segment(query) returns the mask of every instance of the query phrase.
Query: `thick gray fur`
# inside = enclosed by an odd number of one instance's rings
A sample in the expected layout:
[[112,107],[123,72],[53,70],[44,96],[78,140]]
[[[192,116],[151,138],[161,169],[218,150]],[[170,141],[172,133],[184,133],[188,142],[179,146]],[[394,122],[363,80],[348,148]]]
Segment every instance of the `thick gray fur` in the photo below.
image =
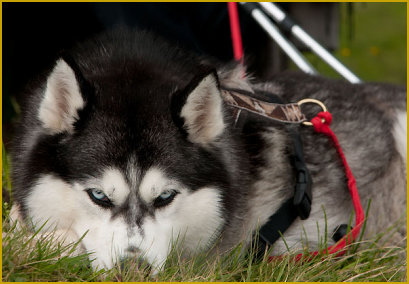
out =
[[[324,103],[333,116],[331,128],[337,136],[356,180],[363,208],[366,210],[370,199],[371,204],[365,232],[367,236],[382,232],[401,217],[406,215],[406,162],[397,150],[392,132],[396,117],[396,111],[406,111],[406,88],[384,84],[368,83],[355,85],[339,81],[289,72],[272,77],[270,83],[254,83],[251,89],[266,91],[281,96],[286,102],[296,102],[305,98],[317,99]],[[314,132],[312,127],[301,127],[306,162],[314,181],[312,210],[309,218],[303,221],[298,219],[283,236],[290,248],[301,248],[301,238],[312,248],[317,248],[324,241],[325,217],[327,220],[328,244],[334,243],[331,236],[337,225],[350,223],[353,208],[342,165],[334,147],[326,136]],[[272,127],[267,129],[263,134],[267,146],[260,155],[267,160],[268,167],[258,169],[260,179],[253,184],[247,204],[241,216],[251,216],[245,221],[237,218],[237,226],[241,226],[248,221],[253,227],[259,217],[259,225],[264,223],[270,215],[274,213],[287,198],[291,197],[294,178],[291,174],[292,170],[288,163],[285,145],[291,143],[284,130]],[[303,110],[310,119],[322,109],[313,105],[304,105]],[[402,242],[406,236],[406,226],[403,226],[390,242],[395,243]],[[286,245],[280,240],[275,243],[275,253],[279,254],[286,250]],[[234,238],[237,227],[232,230],[230,237]],[[321,235],[318,239],[317,224]],[[352,226],[355,220],[353,216]]]

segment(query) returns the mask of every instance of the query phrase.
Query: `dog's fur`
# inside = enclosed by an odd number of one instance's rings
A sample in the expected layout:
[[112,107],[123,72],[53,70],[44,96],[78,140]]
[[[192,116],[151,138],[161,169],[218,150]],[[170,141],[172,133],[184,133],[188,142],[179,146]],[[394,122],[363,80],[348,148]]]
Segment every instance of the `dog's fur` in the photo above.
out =
[[[22,107],[22,118],[13,153],[13,172],[14,198],[25,221],[36,228],[48,221],[42,230],[66,230],[74,240],[87,233],[81,243],[87,252],[92,252],[93,266],[111,267],[119,258],[144,256],[152,265],[159,267],[167,257],[170,243],[179,237],[183,251],[188,253],[210,248],[217,242],[217,250],[224,251],[241,242],[248,244],[257,227],[262,225],[293,193],[295,179],[289,157],[292,150],[292,143],[283,124],[271,121],[245,123],[241,129],[234,128],[231,110],[221,99],[219,86],[272,92],[289,102],[296,102],[303,98],[314,98],[323,102],[333,115],[332,128],[338,137],[357,182],[364,209],[371,198],[372,202],[366,233],[371,234],[384,229],[403,214],[406,206],[406,88],[380,84],[351,84],[303,74],[279,74],[265,84],[244,78],[241,67],[220,66],[175,47],[146,32],[119,30],[99,36],[76,47],[68,55],[59,59],[44,80],[28,92],[27,104]],[[332,243],[331,232],[339,224],[348,223],[353,210],[342,166],[336,151],[327,137],[316,133],[309,127],[301,127],[306,162],[313,179],[313,198],[311,215],[306,221],[296,220],[283,236],[291,248],[301,247],[301,239],[308,238],[309,249],[314,249],[324,234],[325,211],[328,230],[328,244]],[[95,203],[86,189],[99,188],[113,203],[105,208]],[[160,206],[161,199],[174,191],[178,192],[169,204]],[[311,118],[319,109],[305,105],[302,110]],[[277,255],[285,251],[284,243],[280,239],[274,246]],[[407,234],[404,227],[400,233]]]

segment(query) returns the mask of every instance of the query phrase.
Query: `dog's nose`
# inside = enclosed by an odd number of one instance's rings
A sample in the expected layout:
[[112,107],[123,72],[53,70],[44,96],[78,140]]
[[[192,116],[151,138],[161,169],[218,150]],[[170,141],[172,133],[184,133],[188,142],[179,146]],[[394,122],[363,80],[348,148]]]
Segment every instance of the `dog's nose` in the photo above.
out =
[[120,259],[120,263],[121,269],[123,269],[130,266],[136,266],[137,269],[145,268],[147,265],[146,261],[141,257],[123,257]]
[[146,260],[146,259],[141,256],[138,256],[139,250],[138,248],[132,246],[127,249],[128,255],[120,258],[120,265],[121,269],[129,269],[136,270],[134,269],[141,270],[146,270],[147,268],[148,272],[151,268],[149,264]]
[[132,254],[140,253],[140,251],[137,247],[133,246],[130,246],[125,250],[129,253],[134,253]]

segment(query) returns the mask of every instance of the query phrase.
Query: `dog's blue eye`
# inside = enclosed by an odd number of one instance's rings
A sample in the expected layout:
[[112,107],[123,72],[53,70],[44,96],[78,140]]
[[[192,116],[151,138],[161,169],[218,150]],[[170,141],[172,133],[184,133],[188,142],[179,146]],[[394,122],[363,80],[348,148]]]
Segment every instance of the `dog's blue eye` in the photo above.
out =
[[161,195],[155,199],[153,203],[153,206],[157,208],[165,206],[171,203],[175,197],[178,192],[174,190],[168,190],[164,192]]
[[95,198],[99,200],[101,200],[105,198],[106,196],[101,190],[97,189],[91,189],[91,193],[93,196]]
[[91,200],[98,205],[105,208],[112,207],[113,207],[113,205],[109,198],[100,190],[96,188],[91,188],[86,190]]
[[163,193],[159,196],[159,197],[164,200],[170,198],[172,196],[172,192],[167,191]]

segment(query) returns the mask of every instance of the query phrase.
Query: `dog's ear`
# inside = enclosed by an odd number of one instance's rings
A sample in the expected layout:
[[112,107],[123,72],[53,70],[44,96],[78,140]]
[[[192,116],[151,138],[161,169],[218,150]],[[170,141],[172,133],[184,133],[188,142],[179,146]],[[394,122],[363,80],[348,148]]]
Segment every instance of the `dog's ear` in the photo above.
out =
[[44,94],[40,103],[38,115],[39,119],[45,128],[52,134],[64,132],[72,132],[74,128],[74,124],[79,116],[78,112],[85,107],[85,101],[82,93],[81,92],[81,85],[76,75],[75,68],[73,68],[63,59],[59,59],[48,77]]
[[175,122],[187,135],[188,140],[194,143],[198,143],[204,146],[206,146],[213,142],[223,133],[225,126],[223,111],[223,105],[217,74],[214,69],[203,73],[193,79],[189,85],[183,91],[172,98],[172,114]]

